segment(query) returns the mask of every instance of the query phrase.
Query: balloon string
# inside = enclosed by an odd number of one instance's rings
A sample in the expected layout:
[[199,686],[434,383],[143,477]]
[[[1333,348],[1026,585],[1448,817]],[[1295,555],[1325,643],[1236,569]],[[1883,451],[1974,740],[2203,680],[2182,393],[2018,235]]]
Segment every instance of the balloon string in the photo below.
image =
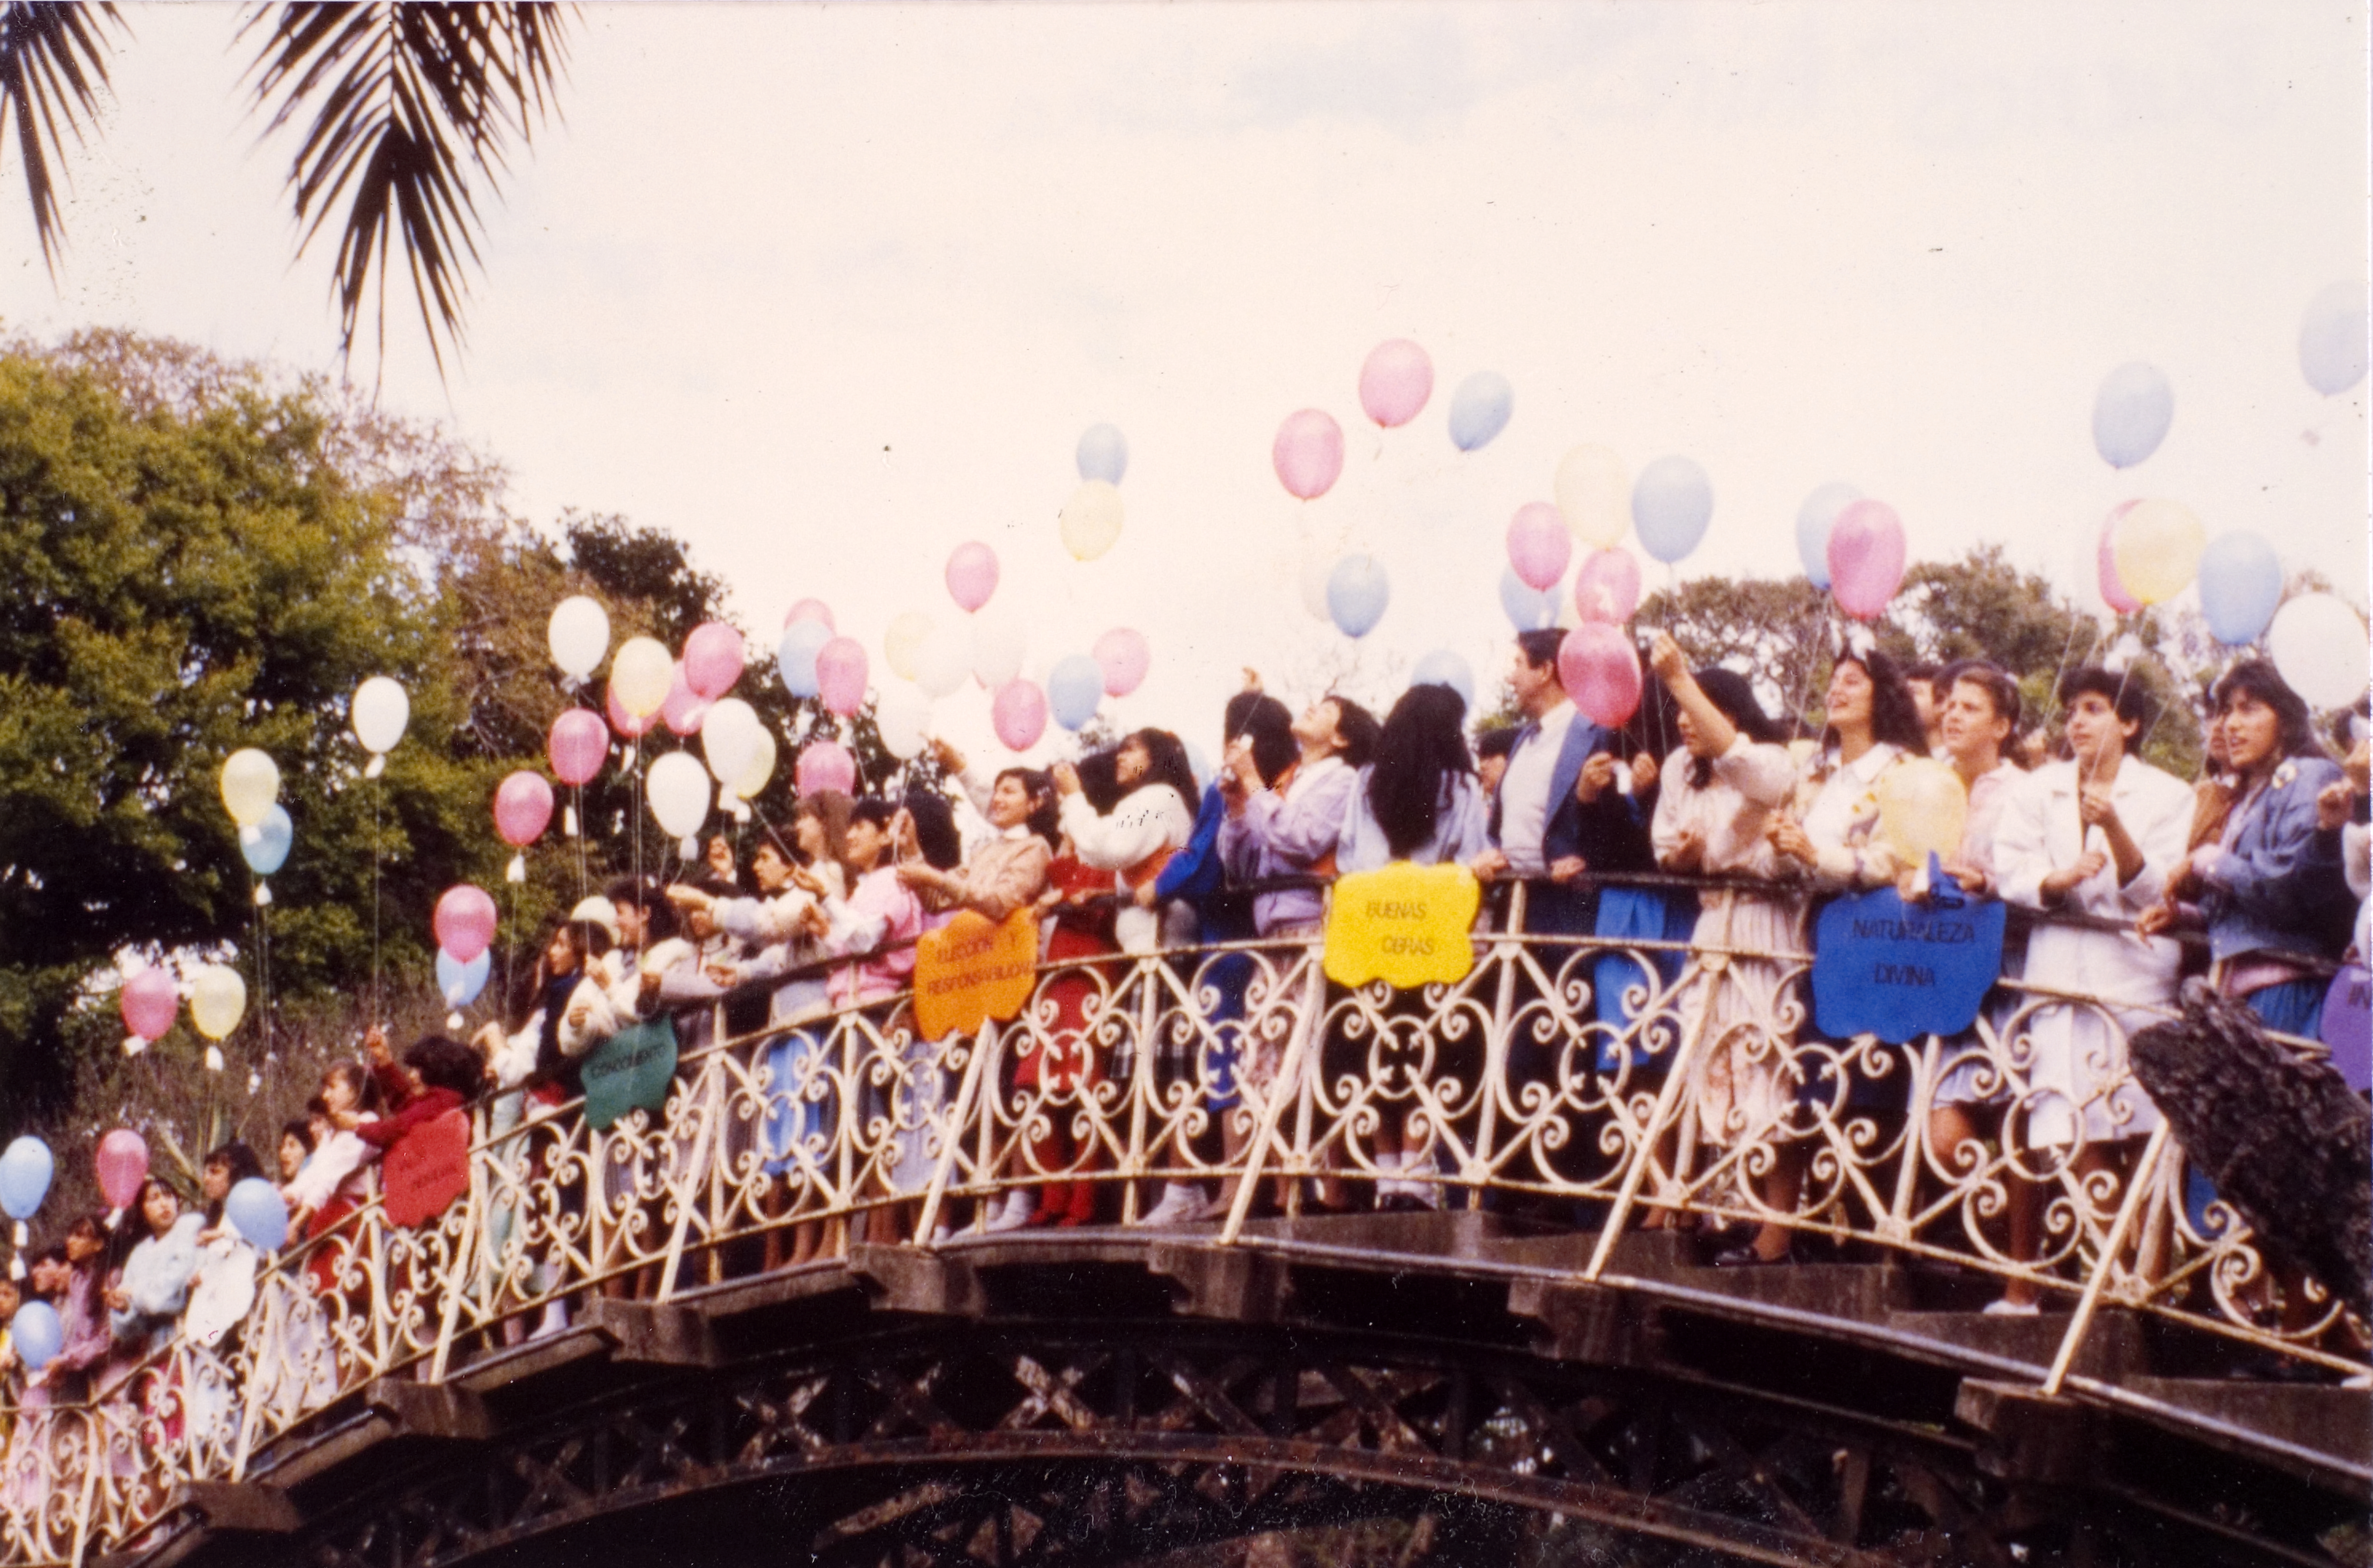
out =
[[373,860],[372,870],[373,898],[372,951],[372,977],[369,1011],[372,1023],[380,1022],[381,1002],[380,906],[380,813],[384,786],[383,781],[375,780],[372,797],[373,818],[371,841]]

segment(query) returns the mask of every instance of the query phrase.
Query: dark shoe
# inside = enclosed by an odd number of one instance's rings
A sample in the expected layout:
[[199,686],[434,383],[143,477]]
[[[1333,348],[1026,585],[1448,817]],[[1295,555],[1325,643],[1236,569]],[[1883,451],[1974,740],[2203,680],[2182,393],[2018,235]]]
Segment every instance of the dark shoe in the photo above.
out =
[[1720,1251],[1713,1260],[1713,1266],[1718,1269],[1739,1269],[1771,1266],[1793,1262],[1793,1248],[1785,1248],[1776,1257],[1765,1258],[1750,1244]]

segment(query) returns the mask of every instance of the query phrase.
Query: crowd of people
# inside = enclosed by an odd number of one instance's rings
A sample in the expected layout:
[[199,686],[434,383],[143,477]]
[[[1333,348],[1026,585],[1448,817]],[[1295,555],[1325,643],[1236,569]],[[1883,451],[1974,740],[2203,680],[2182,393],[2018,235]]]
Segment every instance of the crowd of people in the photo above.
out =
[[[1757,1222],[1703,1239],[1717,1266],[1770,1267],[1795,1255],[1811,1141],[1800,1110],[1816,1101],[1908,1117],[1905,1079],[1792,1048],[1812,1036],[1804,958],[1822,900],[1885,886],[1933,899],[1928,868],[1892,848],[1879,806],[1891,772],[1922,756],[1948,765],[1967,790],[1966,831],[1938,865],[1963,895],[2066,917],[2019,927],[1981,1032],[1949,1042],[1911,1147],[1947,1176],[2023,1147],[2007,1167],[1999,1257],[2040,1258],[2052,1158],[2110,1198],[2161,1114],[2127,1070],[2125,1035],[2170,1008],[2180,978],[2201,971],[2276,1032],[2311,1041],[2332,965],[2368,950],[2364,707],[2328,738],[2269,662],[2238,661],[2210,691],[2204,770],[2185,781],[2144,760],[2157,715],[2142,681],[2096,666],[2059,673],[2048,718],[2028,712],[2014,673],[1980,659],[1911,670],[1865,647],[1837,658],[1813,730],[1771,709],[1744,674],[1690,665],[1669,636],[1651,640],[1647,700],[1621,730],[1579,714],[1558,682],[1559,633],[1521,634],[1507,675],[1521,723],[1471,731],[1465,701],[1446,685],[1412,685],[1381,719],[1346,696],[1325,696],[1296,715],[1255,685],[1226,704],[1216,775],[1199,786],[1179,737],[1149,728],[1078,762],[981,774],[943,743],[937,755],[954,789],[801,798],[786,840],[766,833],[744,863],[722,837],[675,880],[621,879],[558,920],[500,1016],[467,1042],[432,1034],[397,1056],[381,1031],[323,1075],[305,1117],[283,1128],[274,1157],[312,1291],[352,1291],[352,1259],[334,1245],[374,1196],[379,1165],[406,1140],[483,1103],[485,1136],[529,1139],[577,1094],[587,1052],[625,1027],[670,1016],[684,1053],[733,1040],[766,1094],[739,1150],[766,1178],[762,1269],[801,1264],[863,1239],[910,1238],[938,1147],[926,1124],[950,1086],[912,1028],[882,1030],[898,1080],[924,1097],[862,1191],[827,1214],[800,1195],[843,1118],[872,1114],[863,1082],[829,1072],[835,1018],[898,1008],[922,934],[969,910],[993,921],[1035,911],[1045,965],[1027,1046],[1002,1058],[998,1093],[1083,1095],[1134,1072],[1202,1097],[1211,1177],[1170,1149],[1137,1223],[1180,1225],[1225,1214],[1258,1106],[1281,1093],[1290,1032],[1252,1026],[1257,955],[1320,940],[1331,878],[1398,861],[1466,865],[1492,888],[1482,920],[1521,923],[1549,973],[1586,981],[1569,1039],[1511,1038],[1504,1071],[1546,1082],[1578,1047],[1586,1071],[1655,1087],[1675,1037],[1639,1027],[1649,1014],[1696,1022],[1701,1044],[1679,1095],[1703,1150],[1762,1149],[1736,1168]],[[105,1398],[179,1333],[214,1344],[253,1296],[259,1260],[222,1218],[225,1195],[265,1163],[239,1142],[207,1155],[197,1206],[152,1177],[127,1215],[82,1217],[32,1259],[24,1290],[57,1308],[66,1347],[38,1373],[11,1367],[18,1407]],[[1072,1118],[1038,1117],[967,1222],[991,1232],[1116,1219],[1121,1183]],[[1456,1192],[1422,1117],[1385,1103],[1359,1165],[1249,1206],[1429,1208]],[[1122,1046],[1094,1024],[1116,960],[1169,952],[1189,958],[1212,1026]],[[2036,1312],[2040,1282],[2014,1271],[1993,1312]],[[1688,1203],[1644,1207],[1646,1226],[1689,1225]],[[562,1206],[600,1201],[600,1176],[579,1173]],[[547,1325],[567,1307],[548,1278]],[[609,1286],[649,1291],[649,1269]],[[0,1322],[21,1287],[0,1281]],[[958,805],[978,815],[968,852]]]

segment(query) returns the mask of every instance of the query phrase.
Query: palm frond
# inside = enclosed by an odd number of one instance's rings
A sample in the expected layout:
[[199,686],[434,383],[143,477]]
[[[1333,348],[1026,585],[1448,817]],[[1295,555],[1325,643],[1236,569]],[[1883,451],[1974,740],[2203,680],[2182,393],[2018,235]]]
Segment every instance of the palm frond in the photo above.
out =
[[115,33],[128,31],[113,3],[95,6],[16,3],[0,6],[0,143],[5,143],[8,122],[13,119],[31,209],[45,264],[53,275],[64,228],[53,170],[64,154],[64,133],[71,133],[78,146],[98,118],[100,96],[109,88],[108,62]]
[[242,31],[265,33],[251,73],[257,107],[273,107],[267,135],[310,114],[287,179],[300,228],[300,254],[337,215],[339,240],[333,286],[341,318],[341,353],[350,357],[367,303],[372,307],[380,357],[384,364],[387,287],[397,250],[440,375],[448,348],[462,342],[469,271],[478,267],[482,220],[473,180],[497,192],[514,137],[524,146],[554,107],[566,58],[566,17],[554,4],[287,4],[255,13]]

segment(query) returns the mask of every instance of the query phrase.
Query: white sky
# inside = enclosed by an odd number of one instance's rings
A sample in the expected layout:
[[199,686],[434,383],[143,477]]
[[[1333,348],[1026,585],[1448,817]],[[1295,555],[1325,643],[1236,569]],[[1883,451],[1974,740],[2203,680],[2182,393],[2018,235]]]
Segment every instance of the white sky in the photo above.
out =
[[[1034,673],[1119,623],[1151,637],[1154,675],[1116,714],[1214,742],[1218,705],[1248,663],[1301,696],[1342,640],[1305,614],[1296,582],[1304,534],[1375,552],[1395,595],[1353,684],[1388,700],[1396,664],[1448,645],[1490,674],[1502,661],[1502,530],[1578,441],[1610,445],[1631,467],[1680,451],[1711,472],[1716,514],[1687,574],[1794,572],[1793,517],[1809,489],[1842,477],[1899,509],[1919,559],[1993,540],[2058,577],[2114,501],[2162,494],[2355,587],[2366,582],[2366,390],[2320,400],[2297,369],[2298,316],[2318,288],[2367,274],[2367,21],[2360,6],[2153,4],[2148,5],[589,6],[556,126],[520,162],[490,217],[465,357],[441,388],[415,334],[397,339],[385,385],[398,410],[446,419],[514,469],[519,509],[544,523],[565,504],[620,512],[684,536],[766,640],[793,599],[821,595],[880,661],[882,628],[905,607],[952,619],[940,566],[960,540],[988,540],[1006,568],[998,601],[1032,620]],[[243,111],[230,9],[135,6],[106,137],[72,166],[71,246],[55,287],[42,271],[7,158],[0,225],[21,264],[0,289],[0,317],[34,332],[116,323],[308,368],[334,368],[328,244],[292,265],[284,158]],[[1106,419],[1129,438],[1126,533],[1100,562],[1072,564],[1055,530],[1081,430]],[[2178,415],[2158,455],[2120,476],[2092,452],[2090,403],[2104,373],[2138,357],[2169,373]],[[1374,344],[1405,334],[1433,354],[1436,394],[1414,425],[1382,436],[1358,414],[1356,372]],[[1304,507],[1277,486],[1268,455],[1280,419],[1315,404],[1344,423],[1350,457],[1335,493]],[[1485,451],[1458,454],[1444,430],[1450,390],[1479,368],[1514,382],[1514,418]],[[960,743],[986,736],[986,696],[969,687],[938,710]]]

